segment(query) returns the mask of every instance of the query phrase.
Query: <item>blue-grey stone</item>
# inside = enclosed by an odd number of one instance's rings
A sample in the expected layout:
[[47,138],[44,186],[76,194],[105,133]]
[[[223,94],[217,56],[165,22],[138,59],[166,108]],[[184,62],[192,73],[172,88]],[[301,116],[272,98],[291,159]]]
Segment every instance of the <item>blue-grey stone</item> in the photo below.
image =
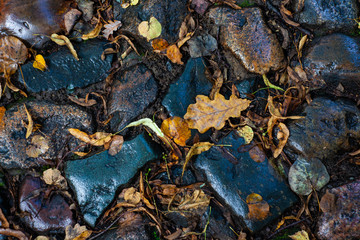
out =
[[[281,215],[283,211],[297,201],[297,197],[290,189],[285,182],[270,164],[268,160],[259,163],[254,161],[250,156],[248,152],[241,152],[240,147],[245,143],[243,138],[239,137],[236,132],[232,132],[217,144],[222,144],[231,145],[231,147],[212,147],[210,150],[199,155],[195,163],[195,168],[206,178],[207,182],[214,190],[216,194],[223,203],[228,206],[238,220],[243,221],[248,228],[253,231],[257,231],[263,227],[268,223]],[[270,215],[263,220],[259,221],[250,219],[247,216],[249,211],[245,200],[250,193],[256,193],[261,195],[263,199],[270,205]]]
[[101,153],[85,159],[72,161],[67,161],[65,169],[65,174],[70,186],[74,192],[85,221],[90,225],[94,226],[97,219],[102,213],[105,208],[109,205],[115,196],[116,190],[121,186],[129,182],[135,175],[140,168],[144,166],[147,162],[155,159],[159,157],[161,152],[158,150],[158,146],[148,139],[146,135],[142,134],[132,140],[124,142],[123,146],[120,152],[114,156],[110,156],[107,151]]
[[200,94],[204,95],[208,95],[210,93],[212,86],[211,82],[206,78],[205,73],[205,61],[201,58],[195,58],[189,60],[186,65],[185,69],[183,73],[177,81],[171,84],[168,92],[164,98],[162,103],[166,108],[171,116],[176,116],[183,117],[185,114],[189,105],[195,103],[196,96]]
[[33,68],[33,63],[30,62],[22,66],[21,69],[23,74],[18,73],[18,80],[21,84],[25,81],[27,91],[36,92],[58,90],[62,88],[75,87],[82,87],[99,82],[105,79],[107,75],[107,71],[111,68],[112,59],[112,55],[107,55],[105,61],[101,60],[101,55],[104,49],[109,47],[106,41],[92,40],[83,42],[73,44],[80,60],[78,61],[75,59],[66,46],[61,46],[58,51],[44,57],[48,68],[49,69],[43,72],[37,69]]
[[187,42],[189,46],[189,51],[190,55],[192,58],[196,58],[206,56],[210,56],[214,50],[215,51],[217,48],[217,43],[216,39],[209,34],[203,34],[191,39]]

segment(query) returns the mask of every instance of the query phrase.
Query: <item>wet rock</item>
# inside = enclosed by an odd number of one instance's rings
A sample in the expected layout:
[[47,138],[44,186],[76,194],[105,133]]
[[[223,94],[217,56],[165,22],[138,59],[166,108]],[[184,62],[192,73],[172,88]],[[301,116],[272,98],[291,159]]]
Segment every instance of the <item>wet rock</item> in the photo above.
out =
[[73,214],[69,205],[62,196],[56,193],[50,197],[46,198],[45,196],[46,184],[40,180],[40,178],[27,175],[23,181],[20,188],[19,197],[20,201],[19,205],[20,209],[24,214],[22,219],[28,227],[37,232],[45,232],[49,231],[56,232],[64,232],[66,226],[74,224]]
[[[66,16],[67,12],[71,10],[70,5],[72,1],[63,0],[53,1],[48,0],[44,1],[36,0],[24,0],[18,1],[10,0],[0,1],[0,8],[1,12],[0,19],[0,32],[3,32],[9,35],[12,35],[27,41],[28,45],[33,47],[40,48],[51,39],[45,36],[49,36],[53,33],[57,33],[63,29],[65,30],[64,16]],[[40,35],[33,35],[38,34]]]
[[116,240],[136,240],[134,239],[149,240],[154,239],[147,233],[146,228],[150,222],[148,220],[143,218],[141,214],[130,212],[126,212],[119,220],[117,228],[109,231],[104,234],[95,240],[109,240],[107,239]]
[[62,46],[58,51],[44,57],[49,69],[43,72],[37,69],[33,68],[33,63],[30,62],[22,66],[22,70],[23,74],[18,73],[18,82],[22,84],[25,80],[27,90],[31,92],[50,91],[65,88],[83,87],[104,80],[107,76],[107,72],[111,67],[112,59],[112,55],[107,55],[104,61],[100,58],[104,49],[109,47],[106,41],[95,40],[92,40],[80,43],[73,43],[74,47],[77,52],[80,59],[79,62],[75,59],[66,46]]
[[204,59],[200,58],[191,59],[187,62],[186,67],[183,73],[177,81],[171,84],[168,92],[164,98],[162,103],[166,108],[171,116],[176,116],[183,117],[185,114],[188,106],[196,102],[195,100],[196,96],[200,94],[204,95],[208,95],[212,87],[211,83],[206,77],[205,72],[205,68],[206,70]]
[[181,24],[185,17],[188,13],[187,8],[187,2],[182,0],[144,0],[139,2],[139,4],[135,6],[131,6],[125,9],[123,9],[118,1],[114,1],[114,15],[115,19],[123,21],[122,30],[130,32],[134,34],[139,34],[137,28],[139,24],[143,21],[149,21],[151,16],[155,17],[160,23],[162,27],[162,32],[159,38],[163,38],[172,43],[178,39],[178,35]]
[[328,190],[321,200],[320,205],[323,212],[318,222],[318,231],[317,233],[320,239],[328,240],[343,239],[360,239],[360,224],[359,226],[360,218],[360,180],[335,188]]
[[250,94],[254,92],[254,87],[257,81],[257,78],[249,78],[235,84],[236,87],[239,92],[240,96],[240,98],[249,98],[247,94]]
[[206,0],[193,0],[190,5],[198,14],[203,15],[207,9],[210,5],[210,4],[211,3]]
[[[23,169],[40,166],[44,164],[55,164],[54,160],[64,152],[60,151],[72,151],[81,143],[77,140],[68,138],[68,128],[76,128],[87,132],[91,132],[93,128],[92,123],[92,119],[90,115],[76,107],[69,105],[58,105],[47,102],[37,101],[24,103],[25,104],[33,120],[34,124],[41,124],[40,131],[34,132],[27,140],[25,137],[27,131],[23,122],[28,122],[27,115],[23,104],[17,105],[5,112],[4,121],[5,125],[0,128],[0,164],[3,169]],[[28,155],[27,150],[30,146],[36,146],[36,144],[32,144],[32,139],[37,135],[43,137],[49,147],[44,153],[35,158]]]
[[260,74],[264,74],[272,70],[278,70],[284,67],[285,61],[283,51],[276,37],[266,25],[259,8],[249,8],[238,10],[227,8],[218,7],[220,8],[214,8],[209,11],[209,18],[213,20],[216,25],[220,27],[220,42],[224,48],[229,49],[242,63],[248,71]]
[[[232,132],[217,143],[222,144],[231,145],[231,147],[212,147],[210,150],[199,155],[195,163],[195,167],[205,178],[207,182],[214,190],[220,201],[227,205],[234,214],[238,222],[243,222],[250,230],[255,231],[259,230],[268,223],[281,215],[283,211],[297,201],[297,197],[295,195],[281,178],[270,164],[268,160],[264,158],[264,162],[255,162],[251,157],[249,152],[241,152],[240,149],[245,143],[244,139],[239,137],[235,132]],[[249,210],[245,200],[252,193],[260,194],[265,201],[270,205],[270,213],[264,220],[257,220],[248,218]]]
[[94,226],[97,219],[108,205],[114,198],[116,190],[121,186],[129,182],[140,168],[149,161],[153,160],[159,156],[158,146],[151,141],[144,134],[138,136],[134,139],[129,141],[125,141],[121,150],[116,156],[110,156],[107,151],[82,160],[70,161],[66,163],[65,173],[68,181],[76,196],[76,198],[86,222],[92,226]]
[[193,184],[196,182],[196,179],[193,173],[189,170],[185,170],[185,171],[182,177],[182,166],[179,166],[175,165],[177,166],[173,166],[169,169],[170,175],[170,181],[167,172],[164,172],[157,175],[157,179],[159,179],[166,184],[175,184],[178,186],[185,186]]
[[337,153],[341,150],[349,151],[353,145],[353,140],[358,140],[360,137],[360,112],[355,104],[342,100],[335,101],[325,98],[320,97],[314,99],[311,104],[305,107],[303,114],[307,116],[302,119],[290,121],[288,125],[287,125],[290,132],[290,136],[285,147],[285,152],[295,159],[304,157],[308,159],[316,158],[329,160],[335,158]]
[[321,88],[326,86],[335,88],[340,84],[343,86],[345,91],[359,95],[360,86],[360,43],[359,38],[351,37],[341,34],[333,34],[314,40],[313,45],[307,52],[303,60],[305,70],[308,76],[309,82],[303,83],[314,89]]
[[156,100],[158,88],[155,80],[150,70],[147,69],[144,65],[140,64],[135,66],[118,76],[119,79],[114,82],[110,95],[109,106],[109,114],[115,114],[110,123],[113,130],[119,131],[124,127],[134,118],[141,114],[150,104]]
[[303,10],[296,16],[296,20],[305,27],[310,28],[314,31],[319,34],[324,34],[328,32],[340,31],[343,32],[351,32],[356,27],[356,22],[353,20],[357,18],[358,10],[356,0],[336,0],[332,1],[314,0],[305,0]]
[[216,50],[217,48],[217,43],[216,39],[209,34],[203,34],[205,35],[200,35],[195,38],[190,39],[187,43],[188,43],[189,47],[189,52],[191,57],[194,58],[206,56],[210,56],[212,52]]

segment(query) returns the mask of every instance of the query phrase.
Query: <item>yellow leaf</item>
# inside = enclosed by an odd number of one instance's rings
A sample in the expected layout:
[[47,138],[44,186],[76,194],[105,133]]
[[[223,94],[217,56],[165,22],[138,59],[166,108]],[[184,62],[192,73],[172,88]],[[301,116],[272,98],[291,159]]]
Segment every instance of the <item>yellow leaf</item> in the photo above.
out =
[[89,136],[91,140],[90,139],[90,144],[94,146],[102,146],[106,143],[111,141],[112,135],[111,133],[100,132],[96,132],[96,133]]
[[181,61],[182,55],[179,49],[175,43],[167,48],[166,55],[173,63],[182,64],[180,65],[185,64]]
[[58,169],[54,168],[54,169],[51,168],[46,170],[43,173],[43,179],[46,184],[50,185],[54,185],[60,188],[61,189],[67,189],[67,183],[66,179],[62,176],[60,171]]
[[86,143],[90,143],[91,140],[90,139],[89,135],[86,133],[77,129],[71,128],[68,129],[68,130],[70,133],[71,134],[78,139]]
[[102,28],[102,24],[100,20],[100,17],[94,29],[88,33],[81,36],[82,39],[85,40],[96,38],[99,35]]
[[28,110],[27,109],[25,103],[24,106],[27,116],[28,120],[28,126],[25,128],[27,128],[26,137],[27,138],[30,136],[33,130],[33,121],[31,116]]
[[89,154],[89,153],[75,151],[74,154],[78,155],[79,157],[83,157]]
[[270,211],[270,207],[268,203],[265,201],[263,199],[261,195],[255,193],[251,193],[251,194],[247,196],[246,201],[247,204],[249,209],[249,212],[247,216],[250,219],[260,221],[266,219],[269,215]]
[[63,240],[84,240],[88,238],[91,235],[92,231],[88,230],[87,230],[86,226],[81,226],[77,223],[73,228],[71,225],[68,225],[65,229],[65,239]]
[[193,156],[201,154],[201,153],[209,150],[215,144],[208,142],[197,142],[199,143],[195,143],[190,149],[186,156],[186,157],[182,172],[182,177],[184,173],[187,165],[190,160]]
[[186,145],[186,141],[191,137],[191,130],[190,130],[186,121],[179,117],[175,116],[164,120],[161,126],[161,130],[165,135],[174,140],[175,143],[181,146],[185,146]]
[[254,133],[251,127],[246,125],[242,127],[240,127],[237,129],[237,133],[239,136],[244,138],[245,142],[245,144],[249,144],[252,140],[254,136]]
[[140,35],[144,37],[149,41],[160,36],[161,35],[162,27],[160,23],[155,17],[151,17],[149,21],[144,21],[139,24],[138,29]]
[[309,237],[307,232],[303,230],[297,232],[293,235],[288,236],[293,240],[309,240]]
[[201,95],[196,96],[196,103],[188,106],[187,112],[184,117],[188,122],[189,127],[194,129],[198,129],[200,133],[204,133],[213,126],[217,131],[223,128],[226,121],[231,117],[240,117],[241,111],[245,110],[249,106],[251,101],[244,99],[240,99],[233,95],[231,96],[229,100],[226,100],[224,96],[219,93],[216,93],[214,99],[215,100],[210,100],[207,96]]
[[47,67],[44,57],[41,55],[39,54],[35,56],[35,60],[33,64],[33,67],[42,71],[44,71],[48,68]]
[[283,149],[286,144],[290,133],[288,129],[284,123],[280,123],[278,124],[279,130],[277,134],[277,138],[279,142],[277,147],[274,151],[273,153],[273,157],[276,158],[280,155]]
[[79,60],[78,56],[72,44],[69,39],[65,36],[63,35],[59,35],[54,33],[54,34],[51,35],[50,39],[59,45],[66,45],[76,60]]

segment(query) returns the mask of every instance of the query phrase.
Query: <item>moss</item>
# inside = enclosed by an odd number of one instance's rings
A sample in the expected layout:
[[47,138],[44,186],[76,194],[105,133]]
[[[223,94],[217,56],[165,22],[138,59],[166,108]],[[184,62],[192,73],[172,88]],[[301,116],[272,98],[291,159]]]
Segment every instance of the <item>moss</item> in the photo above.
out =
[[254,6],[254,3],[250,2],[248,1],[250,0],[244,0],[239,3],[238,4],[239,6],[243,8],[250,7]]

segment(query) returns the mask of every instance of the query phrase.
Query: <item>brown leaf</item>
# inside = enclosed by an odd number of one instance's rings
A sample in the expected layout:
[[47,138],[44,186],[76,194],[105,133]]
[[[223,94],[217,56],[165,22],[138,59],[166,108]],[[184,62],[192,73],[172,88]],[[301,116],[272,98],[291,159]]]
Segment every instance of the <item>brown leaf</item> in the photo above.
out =
[[79,130],[80,129],[69,128],[68,130],[70,133],[71,134],[78,139],[86,143],[90,143],[90,138],[88,134],[84,132]]
[[78,98],[74,96],[68,96],[69,100],[70,100],[75,103],[81,106],[85,107],[89,107],[95,105],[97,103],[96,100],[92,99],[89,100],[85,98]]
[[164,39],[158,38],[160,39],[156,39],[152,40],[152,43],[151,43],[154,50],[162,51],[166,49],[169,45],[167,41]]
[[251,194],[247,196],[246,201],[247,204],[249,209],[249,212],[247,216],[250,219],[260,221],[266,219],[269,215],[270,211],[270,207],[268,203],[265,201],[263,199],[261,195],[255,193],[251,193]]
[[119,135],[116,135],[112,137],[109,149],[108,151],[109,155],[114,156],[118,153],[119,153],[123,145],[124,141],[123,136]]
[[170,209],[173,210],[192,210],[199,208],[207,208],[210,202],[210,197],[202,190],[196,189],[192,194],[191,191],[187,191],[184,197],[180,202],[175,209]]
[[26,107],[25,103],[24,106],[27,116],[28,120],[28,124],[26,128],[27,128],[26,137],[27,139],[30,136],[33,130],[33,128],[34,124],[31,116],[27,108]]
[[11,36],[5,36],[1,38],[0,39],[0,73],[4,73],[4,75],[6,78],[15,73],[18,68],[19,65],[24,63],[26,61],[28,54],[28,50],[21,40],[15,37]]
[[66,179],[62,176],[60,171],[58,169],[54,168],[54,169],[51,168],[46,170],[43,173],[43,179],[46,184],[50,185],[54,185],[60,188],[61,189],[67,189],[67,183]]
[[29,157],[36,158],[40,155],[46,152],[49,148],[49,144],[48,140],[44,137],[40,135],[35,135],[32,137],[31,144],[26,149],[26,153]]
[[[78,223],[73,227],[70,225],[66,227],[65,231],[66,237],[65,235],[65,240],[76,240],[74,239],[80,240],[84,240],[88,237],[89,237],[92,232],[93,231],[87,230],[86,226],[80,226]],[[85,233],[86,237],[82,234]]]
[[184,63],[181,61],[182,55],[179,49],[175,43],[167,48],[166,56],[171,60],[171,62],[183,65]]
[[102,28],[102,24],[100,18],[99,18],[97,23],[94,29],[88,33],[86,34],[84,34],[80,37],[84,40],[92,39],[98,37],[98,35],[99,35]]
[[331,193],[327,190],[326,192],[321,199],[320,204],[320,209],[325,213],[329,213],[336,210],[336,196],[332,193]]
[[188,163],[193,156],[201,154],[201,153],[209,150],[215,144],[208,142],[197,142],[199,143],[195,143],[190,149],[186,156],[186,157],[182,172],[182,177],[183,175],[185,170]]
[[59,35],[54,33],[54,34],[51,35],[50,39],[59,45],[66,45],[76,60],[79,60],[77,53],[74,48],[72,44],[69,39],[65,36],[63,35]]
[[249,154],[252,160],[253,160],[258,163],[264,162],[266,158],[265,152],[264,152],[262,148],[258,146],[255,146],[249,150]]
[[5,107],[1,106],[0,109],[0,130],[4,129],[5,125],[4,118],[6,110]]
[[104,28],[103,33],[105,38],[108,39],[110,35],[120,27],[121,27],[122,23],[121,22],[117,20],[113,21],[109,20],[109,23],[104,25]]
[[273,153],[273,157],[276,158],[280,155],[283,149],[287,142],[288,138],[290,134],[289,130],[288,129],[284,123],[278,123],[279,131],[277,134],[277,138],[279,141],[277,148],[275,149]]
[[173,139],[175,143],[181,146],[185,146],[186,145],[186,141],[191,137],[191,130],[190,130],[186,121],[179,117],[175,116],[164,120],[162,123],[161,127],[161,131],[167,136],[171,139]]
[[136,205],[141,201],[141,194],[133,187],[129,187],[131,188],[126,189],[124,195],[124,200],[128,203]]
[[240,117],[241,111],[245,110],[249,106],[251,101],[244,99],[240,99],[233,95],[231,96],[229,100],[226,100],[224,96],[218,93],[215,96],[214,100],[210,100],[207,96],[201,95],[196,96],[196,103],[188,106],[187,112],[184,117],[184,119],[188,120],[189,127],[194,129],[198,129],[200,133],[204,133],[213,126],[217,131],[223,128],[225,124],[225,121],[232,117]]

